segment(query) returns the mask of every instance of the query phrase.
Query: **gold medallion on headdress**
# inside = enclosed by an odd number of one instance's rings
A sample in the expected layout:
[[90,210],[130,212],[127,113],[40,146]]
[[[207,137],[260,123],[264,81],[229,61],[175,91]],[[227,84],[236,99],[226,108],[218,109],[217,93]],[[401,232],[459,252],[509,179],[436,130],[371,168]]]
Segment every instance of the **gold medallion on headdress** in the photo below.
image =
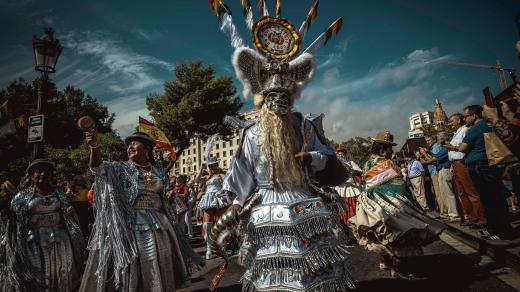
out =
[[254,23],[252,31],[254,44],[258,51],[265,55],[269,55],[276,59],[281,60],[294,57],[299,52],[301,44],[301,37],[299,32],[294,25],[287,20],[282,18],[278,18],[267,16],[265,16]]

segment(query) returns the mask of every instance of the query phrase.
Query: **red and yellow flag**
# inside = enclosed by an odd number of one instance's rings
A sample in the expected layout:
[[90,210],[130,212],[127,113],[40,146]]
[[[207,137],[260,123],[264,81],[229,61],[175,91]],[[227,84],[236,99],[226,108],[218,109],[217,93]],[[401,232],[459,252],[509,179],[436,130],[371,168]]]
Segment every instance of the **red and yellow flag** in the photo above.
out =
[[342,17],[340,17],[333,22],[327,30],[326,33],[326,37],[325,44],[327,43],[330,38],[338,34],[342,26],[343,21]]
[[281,13],[281,0],[275,0],[276,8],[276,17],[280,17]]
[[309,29],[314,22],[317,16],[319,2],[320,1],[316,0],[311,7],[307,16],[306,21]]
[[144,118],[139,116],[139,124],[138,131],[143,132],[147,134],[156,141],[156,148],[162,148],[170,151],[172,160],[175,161],[176,159],[176,153],[173,148],[169,140],[162,130],[153,123],[149,121]]

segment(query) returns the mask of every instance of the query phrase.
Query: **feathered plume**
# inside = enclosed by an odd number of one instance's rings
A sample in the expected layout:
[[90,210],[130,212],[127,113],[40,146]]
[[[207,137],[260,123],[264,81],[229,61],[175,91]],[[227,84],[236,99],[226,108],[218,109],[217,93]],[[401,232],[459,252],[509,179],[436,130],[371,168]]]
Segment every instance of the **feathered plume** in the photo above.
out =
[[232,18],[232,14],[230,8],[221,0],[208,0],[210,7],[215,14],[218,18],[220,26],[221,31],[222,31],[231,39],[231,44],[233,48],[244,47],[246,46],[244,41],[239,34],[233,22]]
[[310,9],[306,18],[303,22],[299,30],[301,36],[302,42],[308,30],[309,30],[311,26],[314,22],[317,16],[318,10],[319,0],[315,0],[313,4]]
[[[209,160],[211,151],[213,147],[214,142],[219,135],[218,134],[214,134],[207,139],[205,147],[204,156],[205,161],[208,162]],[[194,181],[197,182],[201,179],[203,173],[205,168],[203,166],[201,160],[201,163],[199,167],[199,172],[196,177]]]
[[276,16],[278,19],[281,15],[281,0],[275,0],[276,6]]
[[269,13],[266,5],[265,0],[259,0],[258,5],[258,9],[263,15],[264,16],[269,16]]
[[251,5],[249,0],[241,0],[241,2],[243,9],[243,15],[245,19],[247,26],[250,29],[248,30],[252,30],[252,29],[254,22],[253,14]]
[[333,22],[326,31],[319,36],[304,52],[304,53],[308,53],[312,55],[320,48],[324,46],[332,37],[337,35],[339,32],[342,26],[343,21],[341,16]]

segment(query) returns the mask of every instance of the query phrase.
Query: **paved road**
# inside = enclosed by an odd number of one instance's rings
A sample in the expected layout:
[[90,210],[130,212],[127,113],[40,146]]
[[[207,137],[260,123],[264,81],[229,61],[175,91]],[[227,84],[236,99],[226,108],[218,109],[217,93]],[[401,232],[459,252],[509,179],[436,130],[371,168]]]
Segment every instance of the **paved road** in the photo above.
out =
[[[482,265],[480,256],[476,253],[463,255],[442,241],[438,241],[425,248],[425,256],[408,261],[403,268],[413,270],[422,278],[411,280],[393,279],[388,271],[379,271],[378,266],[378,256],[358,246],[351,247],[351,262],[354,269],[353,274],[357,283],[357,291],[417,291],[421,292],[428,291],[442,292],[447,291],[517,291],[497,278],[501,276],[497,267],[493,262]],[[210,282],[217,270],[220,259],[209,260],[205,269],[194,275],[191,287],[179,290],[182,292],[193,291],[207,291]],[[233,262],[222,280],[217,291],[222,292],[240,291],[239,279],[244,269]],[[205,248],[199,238],[191,242],[198,252],[204,253]]]

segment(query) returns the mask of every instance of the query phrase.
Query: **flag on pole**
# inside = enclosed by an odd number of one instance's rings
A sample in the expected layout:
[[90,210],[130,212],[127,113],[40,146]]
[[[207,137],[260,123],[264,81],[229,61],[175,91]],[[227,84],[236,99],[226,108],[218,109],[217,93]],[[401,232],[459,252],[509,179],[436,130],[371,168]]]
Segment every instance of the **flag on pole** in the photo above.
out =
[[139,116],[139,124],[138,131],[143,132],[147,134],[156,141],[156,148],[161,148],[170,151],[172,160],[175,161],[176,159],[176,153],[173,148],[169,140],[162,130],[153,123],[149,121],[144,118]]

